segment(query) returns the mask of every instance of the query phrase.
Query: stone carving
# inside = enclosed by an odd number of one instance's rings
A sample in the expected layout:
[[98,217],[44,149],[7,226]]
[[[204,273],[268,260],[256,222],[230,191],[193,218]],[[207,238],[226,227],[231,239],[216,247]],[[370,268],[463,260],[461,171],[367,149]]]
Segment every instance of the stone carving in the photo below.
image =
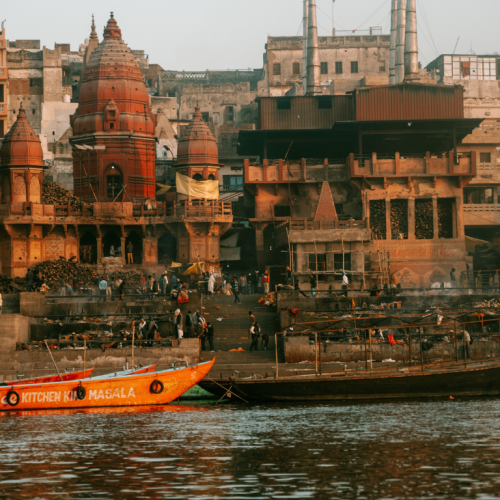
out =
[[16,174],[14,180],[14,193],[15,195],[20,196],[26,195],[26,185],[25,181],[24,176],[23,174]]

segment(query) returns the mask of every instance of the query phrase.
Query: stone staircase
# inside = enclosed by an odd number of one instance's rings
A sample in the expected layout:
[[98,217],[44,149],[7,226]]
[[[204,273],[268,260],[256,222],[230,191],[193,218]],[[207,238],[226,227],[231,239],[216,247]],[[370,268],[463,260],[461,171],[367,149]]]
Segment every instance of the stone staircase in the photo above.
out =
[[[247,365],[262,365],[259,367],[272,373],[272,366],[276,364],[275,341],[274,333],[279,330],[279,321],[275,309],[257,303],[260,296],[256,294],[240,296],[241,303],[234,305],[234,296],[214,295],[203,298],[203,310],[206,320],[214,326],[214,344],[215,352],[202,352],[201,361],[207,361],[216,358],[216,363],[211,372],[212,377],[220,378],[220,373],[234,370],[247,371],[251,368]],[[263,350],[260,339],[259,342],[259,350],[251,352],[249,350],[251,343],[248,332],[249,324],[249,313],[251,309],[263,332],[267,332],[270,338],[267,350]],[[284,356],[279,352],[279,362],[284,362]],[[245,351],[230,351],[239,348]]]

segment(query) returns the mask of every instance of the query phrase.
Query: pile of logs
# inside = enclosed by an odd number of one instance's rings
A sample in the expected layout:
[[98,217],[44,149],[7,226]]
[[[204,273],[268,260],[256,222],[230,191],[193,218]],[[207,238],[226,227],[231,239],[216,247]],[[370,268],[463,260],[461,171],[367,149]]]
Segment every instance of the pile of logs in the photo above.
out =
[[12,293],[16,293],[28,291],[28,286],[27,281],[23,278],[7,278],[3,276],[0,276],[0,293],[5,294]]
[[58,261],[46,261],[39,265],[39,272],[43,273],[46,284],[50,287],[54,286],[58,287],[61,276],[65,281],[72,286],[75,280],[79,286],[89,285],[94,286],[97,276],[94,266],[81,264],[60,258]]
[[408,236],[408,201],[405,199],[401,200],[391,200],[391,211],[390,215],[391,219],[391,233],[393,239],[400,239],[398,235],[403,235],[401,239],[406,239]]
[[73,211],[81,211],[81,205],[80,200],[73,195],[70,191],[64,188],[59,184],[55,182],[44,180],[42,188],[42,203],[52,205],[66,205],[70,204]]
[[445,199],[443,200],[438,200],[438,218],[439,238],[453,238],[453,200]]
[[426,199],[424,200],[415,200],[415,235],[416,239],[433,239],[433,204],[432,199]]
[[[109,279],[113,282],[119,279],[121,280],[125,280],[127,287],[136,287],[139,285],[139,281],[141,276],[142,275],[134,270],[129,271],[115,271],[109,275]],[[159,277],[156,278],[159,279]]]
[[370,200],[370,224],[372,231],[374,239],[386,239],[386,204],[385,200]]

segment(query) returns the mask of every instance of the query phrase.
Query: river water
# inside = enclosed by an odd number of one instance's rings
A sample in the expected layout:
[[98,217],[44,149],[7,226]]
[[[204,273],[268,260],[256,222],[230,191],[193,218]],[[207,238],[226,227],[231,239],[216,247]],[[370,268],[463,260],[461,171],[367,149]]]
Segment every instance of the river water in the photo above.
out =
[[92,498],[247,499],[323,498],[327,499],[458,498],[500,499],[500,399],[480,399],[323,405],[311,404],[230,405],[191,404],[149,408],[78,411],[0,413],[0,498]]

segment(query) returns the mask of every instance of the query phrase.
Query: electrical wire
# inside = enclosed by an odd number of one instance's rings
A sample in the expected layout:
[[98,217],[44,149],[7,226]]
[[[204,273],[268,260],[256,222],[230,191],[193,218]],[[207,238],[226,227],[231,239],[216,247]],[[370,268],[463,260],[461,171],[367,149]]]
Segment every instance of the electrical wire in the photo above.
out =
[[430,29],[430,25],[428,21],[427,17],[423,0],[418,0],[418,4],[423,15],[424,22],[426,26],[433,44],[435,50],[437,55],[439,56],[439,52],[433,38],[432,34],[432,30]]
[[332,18],[329,14],[322,10],[321,7],[320,8],[318,4],[317,7],[318,11],[319,10],[329,19],[336,25],[340,28],[345,31],[348,31],[333,19]]
[[364,21],[354,30],[353,29],[353,33],[357,31],[363,26],[378,12],[388,3],[391,1],[389,0],[384,0],[380,6]]

